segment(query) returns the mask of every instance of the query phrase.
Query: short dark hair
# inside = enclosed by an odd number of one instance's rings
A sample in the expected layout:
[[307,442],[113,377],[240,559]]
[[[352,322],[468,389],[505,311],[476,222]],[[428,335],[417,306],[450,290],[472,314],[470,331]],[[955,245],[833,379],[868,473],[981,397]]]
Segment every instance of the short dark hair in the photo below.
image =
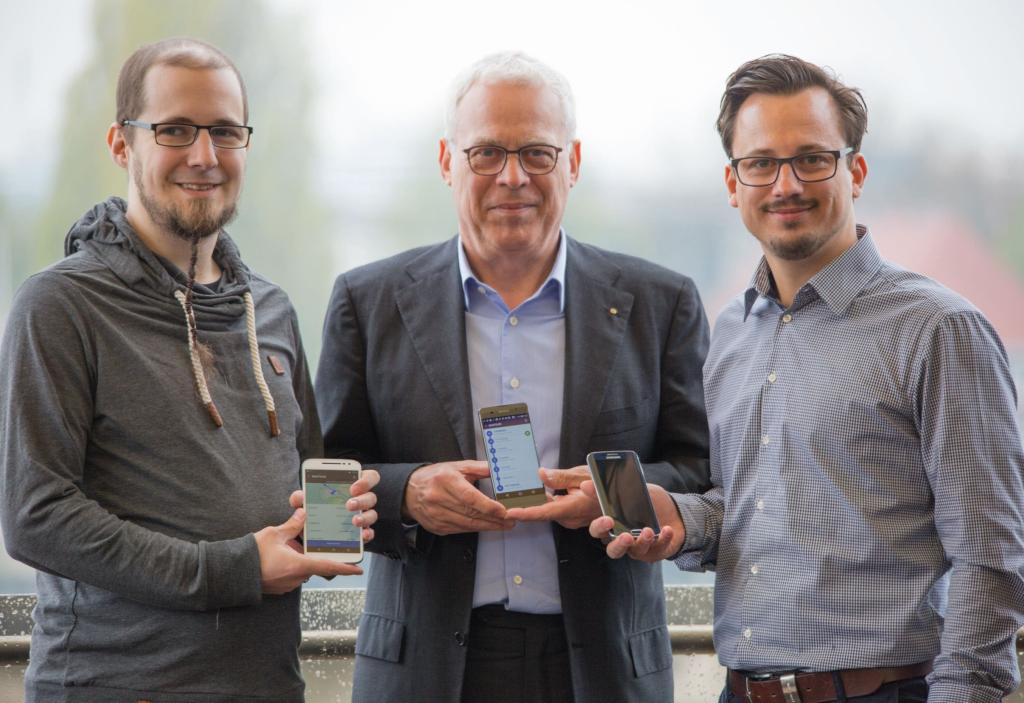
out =
[[145,79],[147,73],[154,65],[165,65],[196,69],[215,69],[230,68],[237,78],[241,91],[243,107],[243,121],[248,123],[248,105],[246,88],[239,70],[227,55],[215,46],[197,39],[185,37],[174,37],[139,47],[124,63],[119,74],[116,93],[116,122],[121,125],[125,119],[137,119],[146,106]]
[[736,116],[744,101],[752,94],[759,93],[789,95],[814,87],[823,88],[830,94],[838,109],[847,146],[859,152],[863,136],[867,131],[867,105],[859,89],[847,86],[840,81],[834,72],[790,55],[782,54],[769,54],[742,64],[729,78],[721,101],[717,127],[727,156],[732,157],[732,144]]

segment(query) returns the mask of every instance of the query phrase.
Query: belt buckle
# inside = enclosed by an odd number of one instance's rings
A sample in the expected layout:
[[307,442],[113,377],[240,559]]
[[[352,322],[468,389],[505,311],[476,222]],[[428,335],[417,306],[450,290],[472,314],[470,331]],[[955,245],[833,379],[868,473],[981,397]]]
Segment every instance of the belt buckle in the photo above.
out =
[[799,691],[796,682],[796,677],[795,673],[779,676],[781,688],[785,703],[802,703]]

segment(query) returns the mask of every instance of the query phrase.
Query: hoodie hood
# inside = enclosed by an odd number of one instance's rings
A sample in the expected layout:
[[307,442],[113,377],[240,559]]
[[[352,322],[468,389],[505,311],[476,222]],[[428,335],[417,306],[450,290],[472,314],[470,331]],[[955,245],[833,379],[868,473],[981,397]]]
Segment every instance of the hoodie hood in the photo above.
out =
[[[159,259],[144,243],[128,222],[126,216],[126,202],[120,197],[111,197],[95,206],[81,217],[71,228],[65,238],[65,255],[69,256],[84,251],[90,252],[101,260],[128,287],[138,294],[165,302],[175,300],[175,291],[186,291],[187,279],[185,274],[172,275]],[[198,325],[202,328],[220,321],[225,323],[245,314],[243,295],[250,290],[252,274],[242,261],[237,247],[225,231],[221,230],[212,256],[223,271],[222,287],[217,293],[194,289],[193,300]]]

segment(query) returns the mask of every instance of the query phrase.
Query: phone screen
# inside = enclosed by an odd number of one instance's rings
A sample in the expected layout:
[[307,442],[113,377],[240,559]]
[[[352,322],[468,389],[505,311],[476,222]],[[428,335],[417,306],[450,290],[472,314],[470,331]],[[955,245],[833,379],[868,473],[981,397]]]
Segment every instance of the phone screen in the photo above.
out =
[[638,531],[645,527],[650,527],[657,533],[661,530],[648,493],[645,479],[637,455],[631,451],[621,452],[598,452],[587,457],[602,504],[602,511],[616,522],[614,533],[625,531]]
[[346,509],[345,504],[351,496],[351,485],[360,477],[357,470],[305,469],[305,506],[307,514],[305,529],[306,553],[359,553],[361,549],[361,531],[351,522],[355,513]]
[[503,410],[501,406],[481,410],[481,426],[486,457],[488,461],[496,500],[506,503],[529,504],[543,503],[545,490],[538,474],[539,465],[531,422],[525,404],[519,404],[515,411]]

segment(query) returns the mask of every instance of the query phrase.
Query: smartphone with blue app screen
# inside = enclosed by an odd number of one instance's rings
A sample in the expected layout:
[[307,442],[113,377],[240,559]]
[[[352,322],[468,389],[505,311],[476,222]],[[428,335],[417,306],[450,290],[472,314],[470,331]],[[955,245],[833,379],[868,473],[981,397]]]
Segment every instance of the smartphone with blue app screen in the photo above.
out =
[[351,496],[351,485],[361,477],[361,466],[358,461],[341,459],[308,459],[302,463],[302,486],[305,498],[306,522],[303,535],[303,543],[305,554],[346,563],[359,563],[363,557],[362,529],[353,524],[353,518],[362,511],[349,511],[345,505]]
[[481,408],[479,413],[485,457],[488,463],[495,499],[507,508],[543,505],[546,501],[546,490],[538,475],[539,460],[528,410],[525,402]]

